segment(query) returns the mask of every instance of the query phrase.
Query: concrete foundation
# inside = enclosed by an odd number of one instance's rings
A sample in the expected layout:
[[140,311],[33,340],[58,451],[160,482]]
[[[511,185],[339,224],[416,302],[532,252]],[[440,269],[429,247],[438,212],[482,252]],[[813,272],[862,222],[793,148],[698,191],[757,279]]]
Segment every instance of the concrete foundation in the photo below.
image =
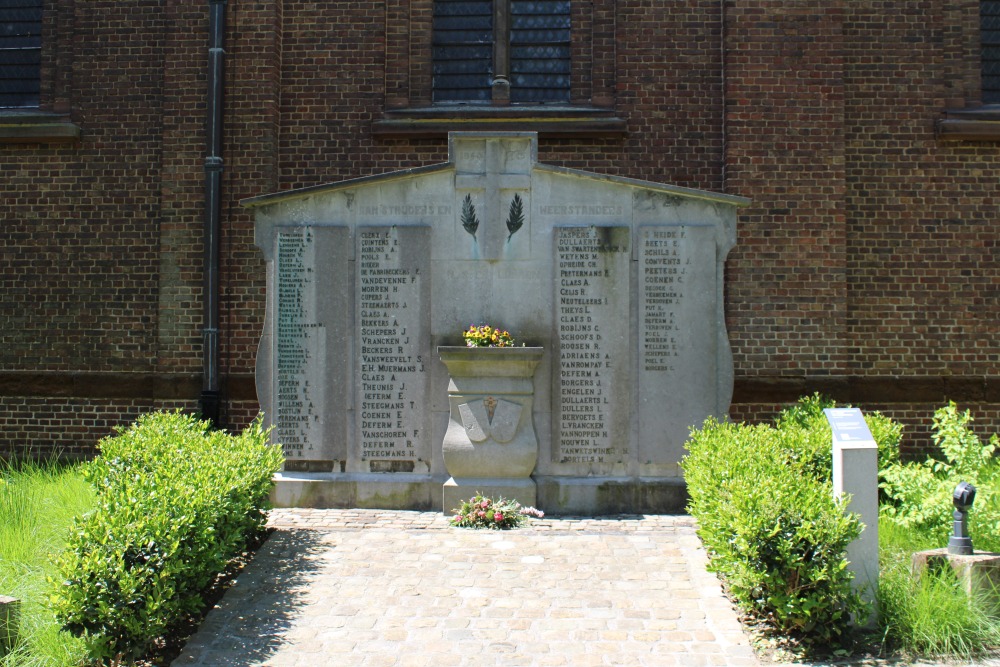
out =
[[914,553],[912,559],[912,571],[916,577],[928,570],[935,571],[950,565],[969,596],[981,596],[993,610],[1000,611],[1000,554],[983,552],[966,555],[949,554],[946,548]]
[[513,500],[525,507],[533,507],[537,505],[536,485],[532,479],[482,478],[450,478],[443,486],[443,497],[442,506],[445,514],[450,515],[454,509],[460,507],[462,502],[478,494],[493,499],[502,497],[508,500]]
[[7,655],[17,643],[20,611],[20,600],[12,597],[4,596],[0,595],[0,657]]
[[304,473],[283,471],[274,476],[275,486],[271,494],[271,502],[276,508],[299,507],[336,509],[362,508],[371,509],[399,509],[424,511],[441,509],[443,478],[430,475],[397,473],[390,474],[340,473]]
[[674,477],[658,478],[593,477],[589,478],[565,478],[550,476],[537,476],[524,480],[525,488],[513,488],[511,480],[467,479],[458,481],[429,475],[392,474],[306,473],[284,471],[277,474],[271,500],[275,507],[349,508],[429,510],[449,512],[465,499],[478,492],[516,499],[524,505],[533,505],[550,515],[683,514],[688,498],[683,479]]

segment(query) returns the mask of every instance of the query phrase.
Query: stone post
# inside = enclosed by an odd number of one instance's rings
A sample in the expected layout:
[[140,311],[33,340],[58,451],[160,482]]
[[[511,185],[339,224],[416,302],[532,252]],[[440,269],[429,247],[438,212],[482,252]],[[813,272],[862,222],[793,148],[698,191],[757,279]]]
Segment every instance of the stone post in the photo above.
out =
[[854,587],[872,607],[872,614],[866,619],[854,619],[858,625],[871,627],[875,623],[878,614],[876,597],[878,588],[878,455],[877,446],[858,408],[833,408],[824,410],[831,427],[833,439],[833,477],[834,497],[839,498],[845,494],[851,496],[846,511],[859,515],[864,528],[859,538],[847,547],[848,568],[855,574]]

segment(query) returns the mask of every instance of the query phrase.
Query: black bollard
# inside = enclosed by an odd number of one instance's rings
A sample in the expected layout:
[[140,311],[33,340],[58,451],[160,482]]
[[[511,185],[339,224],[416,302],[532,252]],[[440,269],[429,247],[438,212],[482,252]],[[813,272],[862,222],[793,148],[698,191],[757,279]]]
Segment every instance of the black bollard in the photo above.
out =
[[974,501],[976,493],[975,486],[967,482],[960,482],[953,494],[953,501],[955,508],[954,514],[953,535],[949,538],[948,553],[956,555],[972,555],[974,550],[971,538],[968,533],[967,514]]

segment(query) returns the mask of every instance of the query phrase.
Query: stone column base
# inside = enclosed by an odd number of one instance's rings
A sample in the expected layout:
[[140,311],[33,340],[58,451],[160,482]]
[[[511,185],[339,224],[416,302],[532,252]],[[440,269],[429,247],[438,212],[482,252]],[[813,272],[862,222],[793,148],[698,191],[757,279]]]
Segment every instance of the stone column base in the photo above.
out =
[[508,500],[515,500],[523,506],[535,507],[537,502],[536,483],[530,478],[457,478],[451,477],[443,484],[443,513],[450,516],[464,502],[478,494],[494,499],[501,497]]

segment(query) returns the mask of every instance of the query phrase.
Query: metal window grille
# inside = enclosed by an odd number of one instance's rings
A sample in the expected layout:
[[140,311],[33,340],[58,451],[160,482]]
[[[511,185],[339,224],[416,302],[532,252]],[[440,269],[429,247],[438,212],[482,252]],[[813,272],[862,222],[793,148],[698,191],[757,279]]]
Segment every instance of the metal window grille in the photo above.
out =
[[[501,31],[494,24],[494,0],[435,0],[434,7],[432,49],[433,71],[433,100],[438,103],[454,102],[487,104],[491,102],[493,77],[498,74],[506,74],[510,82],[510,99],[512,103],[567,103],[570,98],[570,0],[507,0],[510,4],[510,25],[508,34],[496,34]],[[497,72],[494,60],[494,40],[505,40],[509,45],[509,72]]]
[[493,39],[493,13],[491,0],[436,0],[434,4],[432,53],[433,67],[433,98],[435,102],[472,102],[489,103],[491,98]]
[[982,81],[982,102],[989,104],[1000,104],[1000,0],[982,0],[980,7],[981,11]]
[[570,100],[570,0],[511,0],[510,68],[511,90],[511,101],[515,103],[564,103]]
[[42,0],[0,0],[0,107],[36,107],[39,103],[42,9]]

